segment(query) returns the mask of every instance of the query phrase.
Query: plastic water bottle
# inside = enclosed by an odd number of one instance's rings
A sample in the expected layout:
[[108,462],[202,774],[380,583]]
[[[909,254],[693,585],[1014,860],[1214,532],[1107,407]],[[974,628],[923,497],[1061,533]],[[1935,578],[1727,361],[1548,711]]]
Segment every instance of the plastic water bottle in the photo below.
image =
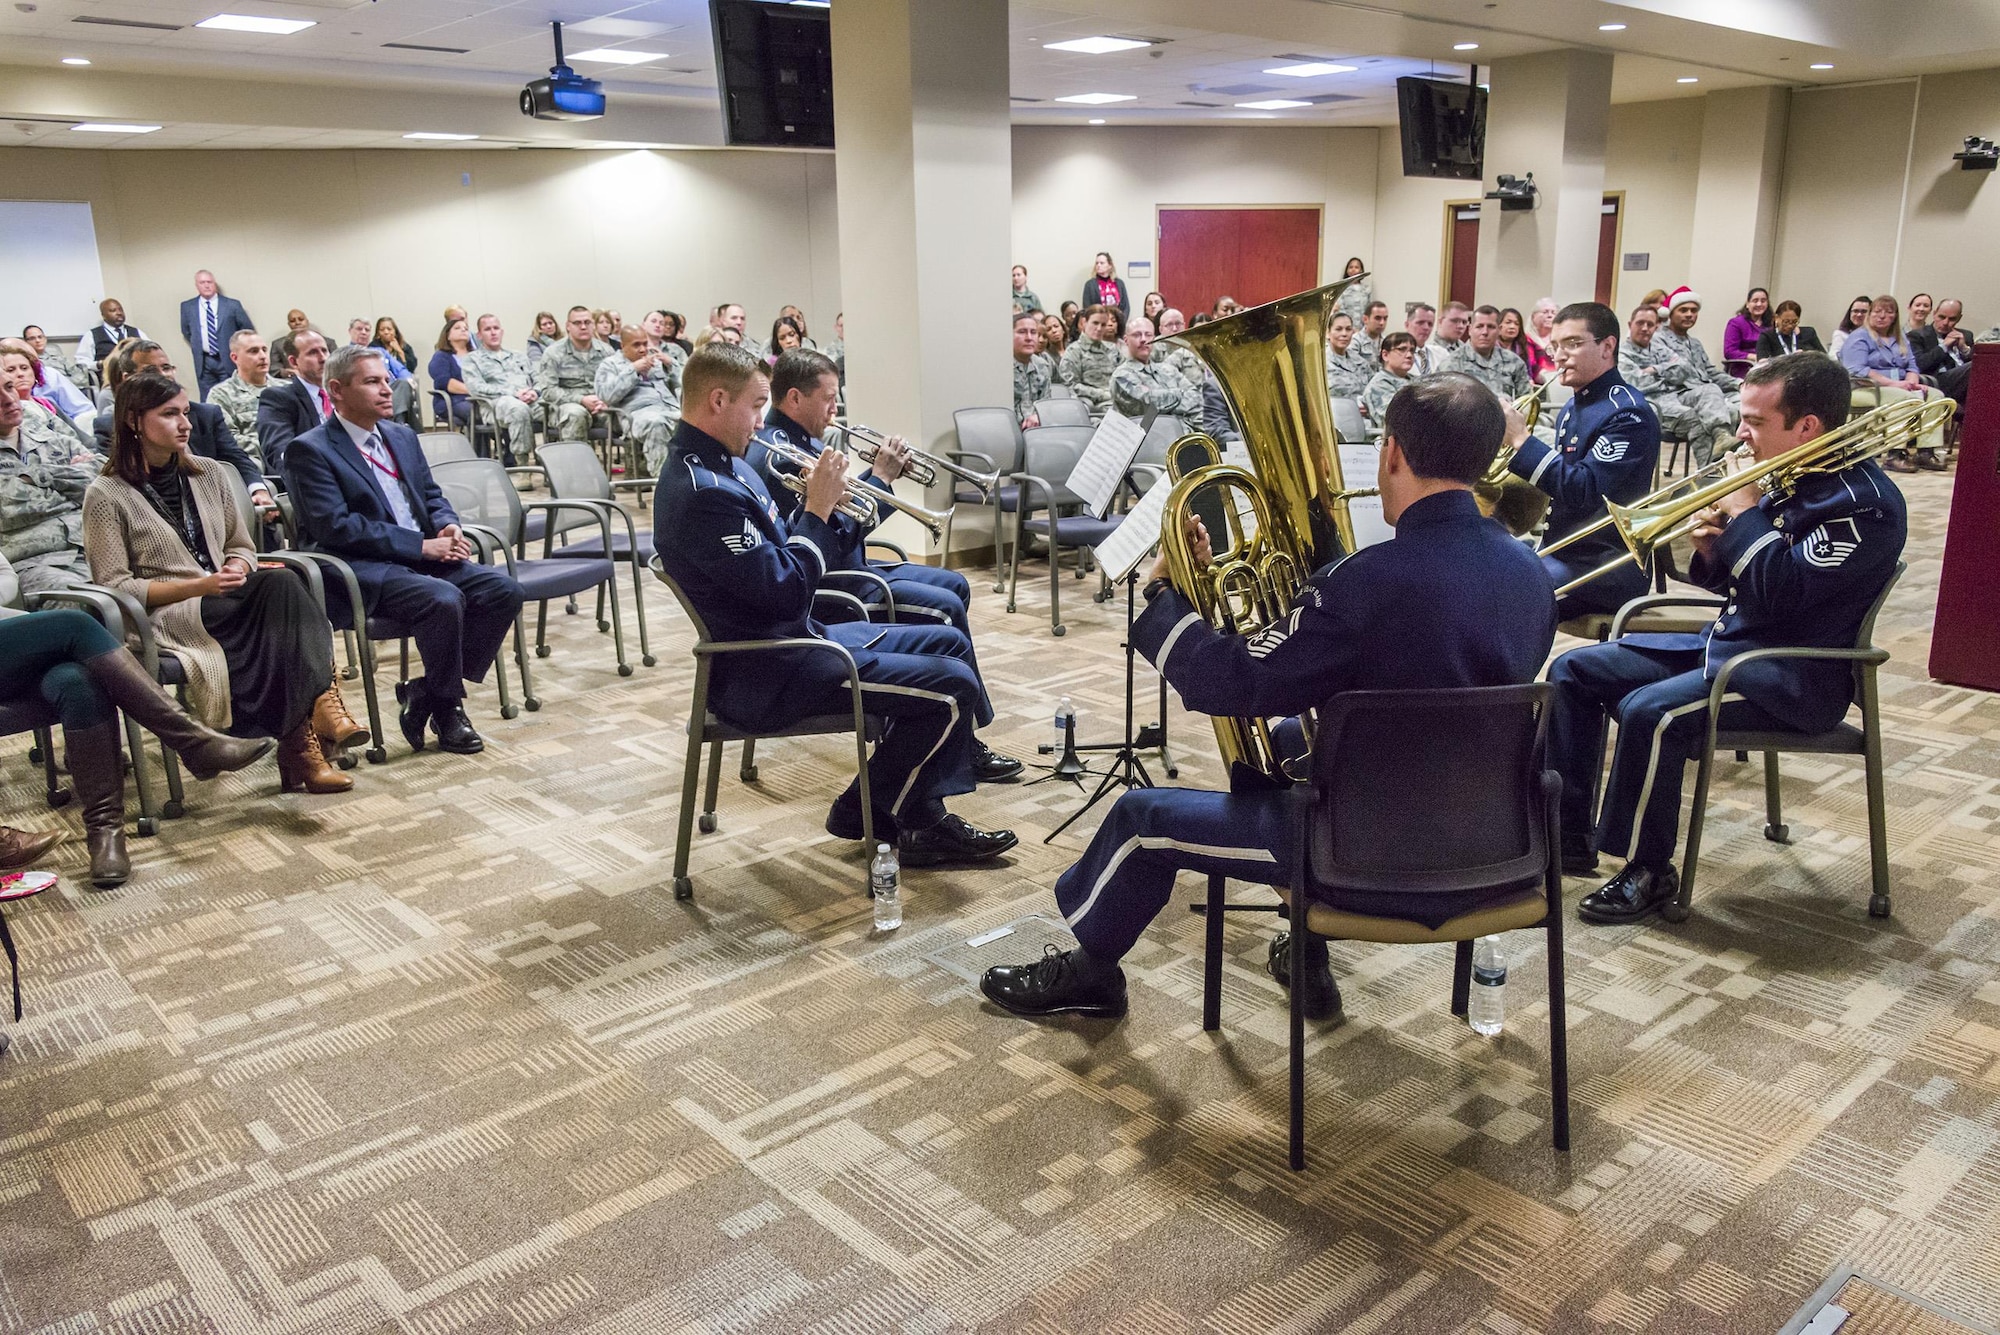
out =
[[902,926],[903,916],[899,887],[899,863],[894,845],[879,842],[871,867],[870,876],[875,929],[882,931],[892,931]]
[[1061,758],[1071,749],[1076,711],[1070,697],[1065,696],[1060,699],[1054,718],[1054,754]]
[[1469,1024],[1476,1033],[1487,1036],[1499,1035],[1503,1026],[1507,972],[1499,935],[1488,935],[1478,939],[1474,948],[1468,1015]]

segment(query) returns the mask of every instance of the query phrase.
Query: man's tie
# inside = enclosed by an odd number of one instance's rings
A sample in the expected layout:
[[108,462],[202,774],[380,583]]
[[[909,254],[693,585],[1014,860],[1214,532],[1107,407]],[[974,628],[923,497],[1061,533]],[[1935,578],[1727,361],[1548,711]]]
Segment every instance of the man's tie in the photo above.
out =
[[206,350],[213,356],[217,350],[218,327],[214,299],[205,299],[203,305],[205,314]]
[[331,415],[331,409],[330,398],[322,385],[316,389],[320,415],[323,421]]

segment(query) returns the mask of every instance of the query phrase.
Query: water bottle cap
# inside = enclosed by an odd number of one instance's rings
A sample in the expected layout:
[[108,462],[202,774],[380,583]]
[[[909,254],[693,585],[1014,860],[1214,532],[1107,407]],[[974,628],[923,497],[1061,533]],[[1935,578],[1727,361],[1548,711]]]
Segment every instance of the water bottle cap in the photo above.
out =
[[878,843],[876,851],[878,855],[890,852],[890,845],[886,843]]

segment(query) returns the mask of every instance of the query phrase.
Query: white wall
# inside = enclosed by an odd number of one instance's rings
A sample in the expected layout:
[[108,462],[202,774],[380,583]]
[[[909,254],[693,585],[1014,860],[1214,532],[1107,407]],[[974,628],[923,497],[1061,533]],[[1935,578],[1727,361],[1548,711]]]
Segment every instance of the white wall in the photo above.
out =
[[393,314],[416,346],[429,346],[448,303],[499,313],[518,344],[537,309],[608,304],[634,320],[653,304],[680,310],[698,324],[720,300],[741,302],[757,332],[788,301],[804,307],[817,338],[830,338],[839,300],[836,217],[831,155],[716,151],[86,151],[0,148],[0,193],[19,199],[85,199],[94,207],[107,291],[121,298],[132,321],[178,348],[178,301],[191,294],[194,269],[209,267],[266,332],[283,331],[285,310],[297,305],[324,329],[338,330],[354,315]]

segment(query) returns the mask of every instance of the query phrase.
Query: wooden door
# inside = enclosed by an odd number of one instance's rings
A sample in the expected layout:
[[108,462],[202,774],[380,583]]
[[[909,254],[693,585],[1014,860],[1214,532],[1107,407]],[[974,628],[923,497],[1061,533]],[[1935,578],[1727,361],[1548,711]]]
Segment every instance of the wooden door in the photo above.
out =
[[[1213,309],[1217,298],[1227,294],[1246,306],[1258,305],[1316,287],[1320,281],[1320,212],[1317,207],[1159,209],[1158,214],[1158,287],[1169,305],[1189,315]],[[1144,294],[1131,293],[1135,313]]]
[[1447,205],[1447,228],[1446,271],[1443,297],[1446,302],[1457,301],[1469,307],[1476,306],[1477,268],[1479,246],[1480,204],[1473,202]]
[[1609,305],[1614,304],[1616,278],[1620,259],[1622,195],[1605,195],[1602,206],[1596,268],[1595,301]]

